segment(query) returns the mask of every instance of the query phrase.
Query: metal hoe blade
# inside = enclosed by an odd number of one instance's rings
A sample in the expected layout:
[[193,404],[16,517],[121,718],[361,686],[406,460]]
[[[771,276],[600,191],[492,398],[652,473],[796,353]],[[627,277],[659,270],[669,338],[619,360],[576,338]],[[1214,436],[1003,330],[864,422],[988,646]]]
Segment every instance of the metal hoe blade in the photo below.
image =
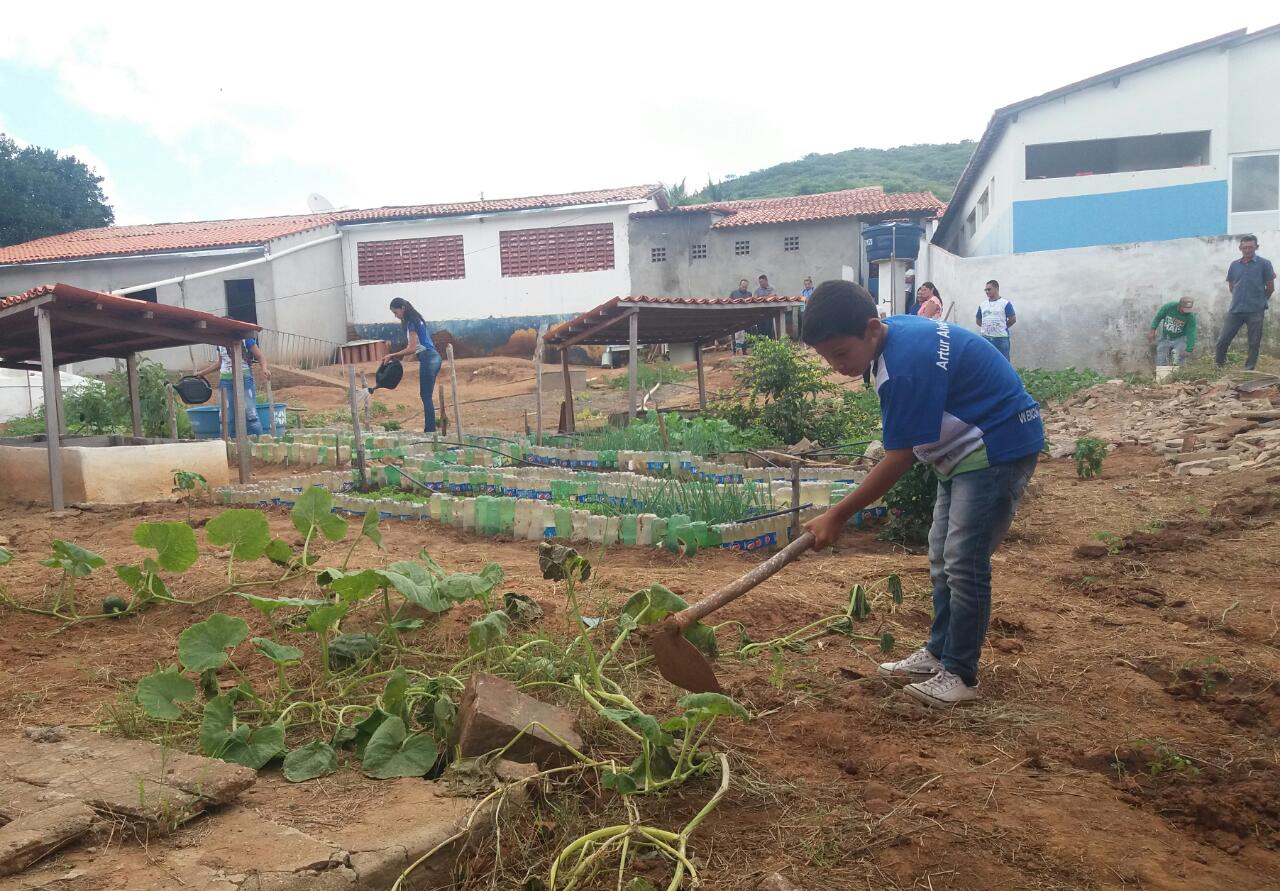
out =
[[693,693],[715,692],[719,694],[722,690],[712,667],[701,651],[685,638],[676,624],[664,622],[651,636],[650,641],[657,666],[662,676],[673,685]]

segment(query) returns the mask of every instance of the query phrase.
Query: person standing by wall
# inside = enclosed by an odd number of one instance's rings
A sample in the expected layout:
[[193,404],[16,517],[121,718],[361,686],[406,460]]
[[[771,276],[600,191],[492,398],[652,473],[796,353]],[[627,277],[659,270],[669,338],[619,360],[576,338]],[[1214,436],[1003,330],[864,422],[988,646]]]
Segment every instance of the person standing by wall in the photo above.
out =
[[940,319],[943,313],[943,306],[940,293],[932,281],[927,281],[921,285],[917,292],[917,310],[915,314],[922,317],[936,320]]
[[1152,322],[1147,338],[1156,343],[1155,365],[1159,366],[1182,365],[1195,348],[1197,328],[1196,317],[1193,311],[1194,299],[1184,295],[1179,301],[1171,301],[1161,306]]
[[[754,293],[754,297],[770,297],[775,295],[775,290],[769,283],[767,275],[762,274],[758,276],[758,286]],[[764,337],[772,337],[779,336],[781,333],[775,334],[775,322],[772,320],[759,323],[755,328],[755,333]]]
[[976,315],[976,320],[984,338],[995,346],[1006,359],[1010,359],[1010,329],[1016,322],[1016,316],[1012,304],[1006,299],[1000,296],[1000,287],[997,280],[988,280],[985,287],[986,301],[979,305]]
[[761,274],[758,278],[758,286],[754,293],[756,297],[774,296],[776,290],[770,286],[767,275]]
[[1241,256],[1230,264],[1226,278],[1231,294],[1231,301],[1221,334],[1216,344],[1215,363],[1219,370],[1224,366],[1229,347],[1242,326],[1247,326],[1248,348],[1245,369],[1252,370],[1256,367],[1263,332],[1265,311],[1274,290],[1275,272],[1271,261],[1257,255],[1258,241],[1254,234],[1240,236],[1239,245]]
[[748,279],[744,278],[739,281],[737,289],[728,294],[730,299],[744,299],[752,297],[752,292],[750,288]]
[[918,305],[917,302],[917,290],[915,286],[915,272],[914,268],[907,268],[905,275],[904,302],[904,314],[909,315],[913,315],[917,314]]
[[217,346],[217,359],[195,373],[201,378],[214,371],[219,370],[219,389],[226,392],[225,403],[233,416],[242,415],[245,420],[246,434],[258,436],[264,433],[257,411],[256,384],[252,368],[256,364],[261,375],[269,380],[270,374],[265,357],[255,338],[249,337],[240,342],[244,366],[243,378],[246,404],[242,413],[236,412],[237,398],[235,393],[232,356],[225,347]]
[[382,361],[383,365],[403,356],[415,355],[419,362],[420,394],[424,409],[424,432],[433,434],[436,430],[436,416],[433,399],[434,384],[442,364],[442,358],[434,346],[423,317],[408,301],[401,298],[394,298],[390,303],[391,312],[400,322],[407,342],[404,348],[386,355]]
[[803,280],[803,286],[801,292],[801,296],[807,300],[813,292],[814,288],[811,276],[805,276]]

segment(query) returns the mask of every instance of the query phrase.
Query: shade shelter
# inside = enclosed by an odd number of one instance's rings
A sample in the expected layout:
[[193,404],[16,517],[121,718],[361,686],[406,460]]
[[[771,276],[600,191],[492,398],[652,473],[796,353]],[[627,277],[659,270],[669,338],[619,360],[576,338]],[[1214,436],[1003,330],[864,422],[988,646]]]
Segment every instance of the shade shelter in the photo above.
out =
[[804,307],[803,297],[775,296],[742,298],[684,297],[654,297],[640,296],[617,297],[573,319],[556,326],[544,338],[546,344],[560,349],[564,380],[567,429],[572,432],[574,425],[572,386],[568,368],[567,348],[578,345],[603,345],[628,343],[630,352],[629,385],[629,417],[635,419],[638,406],[638,347],[642,344],[673,343],[692,343],[696,365],[700,408],[707,407],[703,357],[704,344],[764,322],[776,320],[778,336],[783,336],[787,312]]
[[[0,298],[0,367],[41,372],[43,379],[51,504],[55,511],[64,508],[60,440],[66,433],[59,370],[64,365],[103,357],[122,358],[126,361],[133,436],[142,437],[142,425],[137,354],[143,351],[205,343],[230,348],[237,405],[245,406],[244,369],[238,342],[261,329],[254,325],[193,310],[87,290],[59,283],[36,287],[21,294]],[[236,424],[240,482],[250,481],[249,452],[244,420]]]

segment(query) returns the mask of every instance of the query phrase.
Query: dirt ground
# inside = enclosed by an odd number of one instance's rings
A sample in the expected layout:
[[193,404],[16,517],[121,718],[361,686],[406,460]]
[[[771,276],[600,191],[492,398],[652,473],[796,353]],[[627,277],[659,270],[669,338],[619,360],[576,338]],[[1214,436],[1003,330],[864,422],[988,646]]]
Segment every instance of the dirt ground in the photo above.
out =
[[[752,721],[718,723],[713,747],[728,753],[736,779],[728,796],[692,837],[708,890],[745,891],[778,869],[803,889],[1149,889],[1280,889],[1280,628],[1274,582],[1280,562],[1280,478],[1262,472],[1174,479],[1162,459],[1133,448],[1108,456],[1102,478],[1080,482],[1069,459],[1043,462],[995,565],[995,607],[981,668],[981,704],[948,714],[925,710],[876,677],[877,644],[830,635],[803,652],[738,660],[735,631],[723,627],[718,672],[729,693],[752,712]],[[163,605],[126,620],[88,623],[63,631],[46,618],[9,611],[0,614],[0,721],[6,734],[34,724],[96,725],[146,673],[173,660],[178,632],[216,608],[243,617],[258,635],[269,623],[235,598],[198,608]],[[740,621],[755,641],[771,638],[843,609],[850,585],[901,573],[907,596],[899,607],[882,598],[859,632],[893,631],[899,658],[921,643],[930,622],[928,559],[851,531],[833,552],[807,558],[724,610],[719,619]],[[17,558],[0,572],[0,587],[27,605],[41,605],[56,573],[37,564],[53,538],[64,538],[105,554],[111,564],[141,559],[130,532],[141,519],[187,519],[185,507],[159,503],[51,519],[40,507],[0,505],[0,531]],[[658,580],[693,598],[741,574],[759,556],[705,551],[688,561],[656,549],[616,547],[589,555],[598,567],[583,609],[614,610],[629,594]],[[474,538],[439,526],[388,522],[383,527],[390,559],[413,557],[423,545],[450,568],[471,571],[497,560],[508,574],[504,587],[537,597],[552,624],[564,621],[563,600],[539,574],[533,543]],[[349,769],[317,783],[289,786],[271,766],[251,795],[254,808],[305,829],[377,806],[377,786]],[[69,849],[41,876],[56,876],[99,855],[118,858],[118,879],[95,887],[129,888],[148,863],[133,840],[117,839],[97,850]],[[644,820],[676,829],[707,800],[709,785],[639,804]],[[480,606],[469,602],[445,615],[435,636],[459,650]],[[643,705],[659,715],[675,713],[673,690],[653,674],[644,683]],[[181,584],[206,590],[218,587],[223,562],[205,554]],[[102,571],[80,584],[86,604],[116,592],[114,579]],[[201,845],[205,828],[198,822],[155,845]],[[1092,560],[1074,552],[1101,531],[1114,552]],[[268,515],[274,533],[294,537],[285,512]],[[387,560],[362,541],[353,565]],[[488,403],[495,424],[513,415]],[[0,881],[0,887],[34,887],[20,878]],[[195,519],[213,516],[216,508],[195,506]]]

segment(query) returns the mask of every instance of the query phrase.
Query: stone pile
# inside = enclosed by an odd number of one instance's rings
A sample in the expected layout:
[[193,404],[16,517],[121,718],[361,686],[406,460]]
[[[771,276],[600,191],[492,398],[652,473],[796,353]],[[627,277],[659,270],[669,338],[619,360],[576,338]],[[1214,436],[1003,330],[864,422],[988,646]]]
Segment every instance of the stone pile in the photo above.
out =
[[1225,380],[1210,384],[1190,384],[1132,388],[1117,379],[1088,389],[1068,400],[1045,409],[1044,420],[1052,458],[1072,455],[1077,439],[1091,437],[1103,441],[1110,450],[1122,445],[1149,447],[1154,453],[1166,456],[1175,475],[1205,476],[1217,473],[1280,464],[1280,381],[1263,378],[1241,383]]

